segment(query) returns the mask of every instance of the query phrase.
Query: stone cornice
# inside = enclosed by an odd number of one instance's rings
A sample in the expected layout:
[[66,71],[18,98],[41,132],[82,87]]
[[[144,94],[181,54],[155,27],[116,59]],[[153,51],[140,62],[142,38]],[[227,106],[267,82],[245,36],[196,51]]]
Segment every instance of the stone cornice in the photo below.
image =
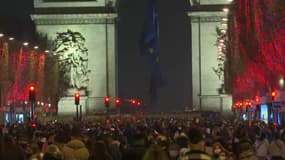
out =
[[188,16],[192,17],[191,18],[191,22],[200,22],[198,21],[203,22],[221,22],[221,18],[226,17],[227,17],[227,14],[224,12],[188,12]]
[[198,17],[192,17],[191,19],[191,23],[192,22],[198,23],[199,21],[202,22],[221,22],[221,19],[217,17],[202,17],[201,16],[200,21]]
[[228,0],[189,0],[190,7],[194,6],[203,5],[222,5],[228,4],[232,3]]
[[31,15],[32,20],[38,25],[53,25],[72,24],[93,24],[110,23],[115,23],[116,17],[117,19],[117,14],[33,14],[35,15]]
[[37,8],[49,8],[66,7],[103,7],[101,6],[105,7],[109,6],[110,7],[116,7],[117,1],[118,0],[88,0],[90,1],[82,0],[76,0],[78,1],[70,0],[62,0],[58,1],[54,0],[55,1],[38,0],[34,0],[34,7]]

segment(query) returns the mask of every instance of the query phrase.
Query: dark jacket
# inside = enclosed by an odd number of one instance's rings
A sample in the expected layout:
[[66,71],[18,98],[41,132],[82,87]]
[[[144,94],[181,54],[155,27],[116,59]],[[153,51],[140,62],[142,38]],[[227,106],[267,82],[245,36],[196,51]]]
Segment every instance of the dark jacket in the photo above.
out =
[[192,150],[184,154],[179,160],[212,160],[211,156],[210,156],[204,152],[202,151],[196,150]]
[[126,160],[141,160],[143,157],[146,150],[146,147],[145,146],[137,145],[132,145],[134,146],[130,146],[123,154],[123,158],[121,159]]

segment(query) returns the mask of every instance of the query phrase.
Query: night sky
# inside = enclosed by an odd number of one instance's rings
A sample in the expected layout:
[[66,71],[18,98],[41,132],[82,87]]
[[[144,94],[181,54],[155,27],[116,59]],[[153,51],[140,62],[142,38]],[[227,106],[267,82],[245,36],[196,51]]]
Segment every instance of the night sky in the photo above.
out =
[[[158,103],[147,107],[154,111],[160,111],[164,112],[173,111],[181,111],[186,106],[190,106],[191,102],[191,52],[190,47],[191,41],[190,36],[190,20],[187,14],[189,0],[180,0],[176,1],[166,0],[158,0],[158,10],[160,18],[160,62],[162,70],[166,77],[168,82],[166,86],[158,90]],[[119,69],[119,95],[124,98],[136,97],[148,101],[148,96],[149,74],[146,67],[139,54],[139,43],[147,0],[120,0],[119,9],[118,39]],[[28,40],[33,41],[34,35],[34,27],[33,22],[29,19],[29,14],[33,12],[32,0],[7,0],[6,4],[1,4],[0,17],[0,32],[13,36],[19,40]]]

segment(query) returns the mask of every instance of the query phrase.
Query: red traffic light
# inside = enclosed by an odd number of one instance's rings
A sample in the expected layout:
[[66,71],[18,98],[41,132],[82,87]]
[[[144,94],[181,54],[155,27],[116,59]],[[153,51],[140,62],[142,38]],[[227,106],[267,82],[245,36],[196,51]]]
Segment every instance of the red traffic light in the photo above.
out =
[[105,105],[105,107],[109,107],[110,103],[110,97],[106,96],[104,99]]
[[75,93],[74,98],[75,96],[75,105],[79,105],[80,99],[80,94],[79,93]]
[[37,126],[37,124],[36,123],[32,123],[31,126],[32,128],[36,128]]
[[271,94],[271,95],[273,101],[277,95],[276,91],[272,91]]
[[260,98],[261,97],[257,96],[255,98],[256,103],[260,103]]
[[132,121],[136,121],[137,119],[138,118],[134,115],[132,115],[131,118]]
[[35,86],[31,85],[29,88],[29,91],[35,91]]
[[271,94],[272,97],[275,97],[276,96],[276,92],[274,91],[272,91]]
[[106,118],[105,120],[105,124],[110,124],[111,122],[110,118]]
[[104,101],[105,99],[105,103],[109,103],[110,101],[110,97],[105,97]]
[[117,123],[120,123],[121,121],[121,117],[117,117],[116,120]]
[[34,102],[35,100],[36,102],[35,88],[35,87],[36,86],[32,85],[30,86],[29,87],[29,100]]
[[116,98],[115,101],[115,105],[118,106],[121,104],[121,100],[118,98]]
[[35,120],[39,117],[35,114],[33,114],[32,117],[33,120]]
[[132,99],[131,102],[132,105],[136,105],[137,101],[134,99]]
[[141,106],[141,102],[139,100],[137,103],[138,108],[139,107]]
[[75,98],[80,98],[80,94],[78,93],[76,93],[75,96]]

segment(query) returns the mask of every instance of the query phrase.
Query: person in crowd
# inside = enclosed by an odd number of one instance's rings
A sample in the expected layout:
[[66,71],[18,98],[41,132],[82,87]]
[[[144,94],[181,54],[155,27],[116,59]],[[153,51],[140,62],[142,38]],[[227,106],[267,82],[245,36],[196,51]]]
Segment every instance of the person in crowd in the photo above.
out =
[[220,142],[215,142],[213,145],[213,156],[212,156],[214,160],[231,160],[233,159],[231,155],[224,147]]
[[266,160],[269,150],[270,143],[269,142],[267,138],[266,139],[266,135],[263,131],[260,136],[258,136],[254,144],[255,149],[256,151],[256,155],[258,160]]
[[205,139],[205,151],[208,155],[213,156],[213,147],[214,141],[212,136],[210,135],[208,135]]
[[113,160],[120,160],[122,159],[122,155],[120,151],[120,143],[116,140],[114,140],[113,136],[112,136],[108,134],[103,136],[104,137],[103,139],[106,145],[108,151],[111,155]]
[[177,160],[179,156],[180,147],[176,142],[172,142],[168,147],[168,154],[170,158],[170,160]]
[[2,136],[1,150],[1,154],[0,158],[4,160],[25,160],[27,159],[26,156],[24,149],[20,146],[15,143],[15,141],[11,135],[6,134]]
[[284,143],[280,138],[279,134],[278,132],[274,134],[273,139],[270,144],[269,149],[269,154],[271,158],[271,160],[280,159],[280,160],[285,159],[285,147]]
[[238,148],[238,154],[237,159],[240,160],[257,160],[254,147],[253,146],[253,145],[249,139],[242,139],[239,141]]
[[93,149],[95,149],[91,152],[94,154],[90,155],[90,156],[88,160],[113,160],[113,159],[107,148],[107,147],[104,141],[100,140],[96,141],[98,142],[95,142]]
[[65,144],[67,142],[67,138],[65,134],[64,136],[64,133],[57,133],[55,137],[54,138],[54,144],[59,148],[63,155],[64,159],[65,160],[76,160],[75,157],[74,153],[74,149],[73,149],[69,147]]
[[48,146],[46,152],[44,153],[43,160],[64,160],[63,154],[62,153],[58,147],[56,145],[52,144]]
[[126,150],[123,154],[123,160],[140,160],[142,159],[144,154],[146,150],[146,138],[144,134],[140,133],[135,133],[133,137],[133,143],[129,146],[128,146]]
[[88,160],[89,156],[89,152],[84,143],[81,139],[81,130],[79,126],[75,125],[74,125],[71,131],[71,140],[65,145],[68,147],[74,150],[74,155],[77,160]]
[[161,145],[157,144],[153,144],[151,145],[150,145],[148,149],[146,151],[143,157],[143,160],[169,160],[169,158],[166,152]]
[[29,144],[27,148],[28,148],[29,151],[31,156],[29,156],[29,159],[34,160],[42,160],[44,155],[43,151],[42,153],[41,150],[38,144],[34,142],[33,142]]
[[187,136],[183,135],[182,136],[178,136],[175,140],[179,146],[180,150],[179,151],[179,156],[183,156],[184,155],[188,152],[190,151],[190,149],[188,145],[189,140]]
[[213,158],[203,151],[205,151],[205,142],[203,137],[203,133],[200,128],[196,127],[193,127],[189,129],[188,133],[188,137],[190,142],[189,147],[190,145],[190,151],[188,152],[184,155],[179,158],[179,160],[210,160]]

